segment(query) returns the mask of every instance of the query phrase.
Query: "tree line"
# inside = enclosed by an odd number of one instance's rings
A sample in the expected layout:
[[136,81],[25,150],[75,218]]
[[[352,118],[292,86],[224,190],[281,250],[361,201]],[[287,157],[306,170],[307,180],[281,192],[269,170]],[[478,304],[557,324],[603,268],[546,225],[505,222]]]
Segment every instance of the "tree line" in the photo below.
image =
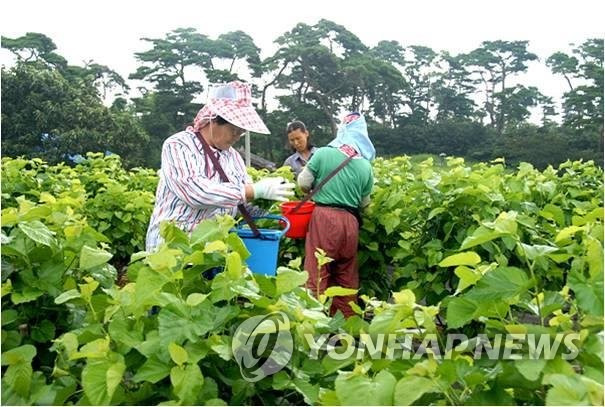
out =
[[[162,141],[188,124],[200,107],[199,101],[208,84],[239,79],[252,83],[258,110],[273,134],[251,137],[252,152],[281,164],[288,152],[284,131],[287,123],[297,118],[308,124],[314,144],[323,145],[334,136],[342,111],[363,111],[368,119],[370,134],[381,156],[423,153],[457,155],[476,161],[504,157],[509,164],[527,161],[541,168],[570,159],[603,160],[603,38],[592,38],[575,45],[571,53],[557,52],[540,62],[527,41],[484,41],[469,53],[453,54],[418,45],[405,46],[395,41],[381,41],[371,48],[343,26],[324,19],[314,25],[300,23],[274,40],[279,49],[264,60],[252,37],[241,31],[227,32],[213,39],[192,28],[180,28],[166,34],[164,38],[143,38],[147,49],[135,53],[139,67],[127,77],[139,84],[136,97],[125,78],[107,66],[90,61],[80,66],[70,65],[58,52],[53,40],[42,33],[29,33],[17,38],[2,37],[2,47],[16,55],[16,65],[2,68],[2,154],[38,156],[55,163],[89,151],[109,151],[121,155],[128,166],[159,167]],[[534,61],[545,63],[568,87],[560,107],[535,86],[520,85],[517,81]],[[532,109],[541,111],[541,124],[529,122]],[[109,108],[102,103],[110,92],[118,95]]]

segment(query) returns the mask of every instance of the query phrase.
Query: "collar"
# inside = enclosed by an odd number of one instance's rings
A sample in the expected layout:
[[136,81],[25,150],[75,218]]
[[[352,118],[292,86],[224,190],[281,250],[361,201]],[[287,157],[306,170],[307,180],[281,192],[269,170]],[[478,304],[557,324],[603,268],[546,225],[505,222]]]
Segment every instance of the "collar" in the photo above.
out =
[[295,151],[294,155],[296,156],[293,158],[306,162],[311,158],[315,151],[316,151],[317,147],[313,146],[310,150],[310,154],[309,159],[305,160],[298,151]]
[[[199,151],[203,151],[203,147],[202,144],[193,131],[186,130],[194,140],[194,144],[198,147]],[[208,145],[213,153],[217,156],[217,157],[222,155],[227,154],[230,148],[226,150],[221,150],[213,146],[209,143],[208,144]]]

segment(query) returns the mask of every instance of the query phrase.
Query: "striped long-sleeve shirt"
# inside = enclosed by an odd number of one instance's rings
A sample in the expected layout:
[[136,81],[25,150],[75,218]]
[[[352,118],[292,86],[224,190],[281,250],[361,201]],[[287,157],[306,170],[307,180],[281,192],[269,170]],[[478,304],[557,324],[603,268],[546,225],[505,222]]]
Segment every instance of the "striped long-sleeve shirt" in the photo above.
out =
[[162,148],[161,166],[154,210],[152,214],[146,237],[146,250],[151,251],[161,243],[159,232],[160,222],[166,220],[173,221],[183,230],[190,233],[201,220],[224,214],[237,215],[237,205],[245,202],[245,184],[251,182],[241,155],[233,147],[223,151],[211,147],[212,151],[219,158],[219,162],[231,182],[222,182],[219,173],[215,170],[210,158],[205,156],[201,143],[192,132],[182,131],[166,139]]

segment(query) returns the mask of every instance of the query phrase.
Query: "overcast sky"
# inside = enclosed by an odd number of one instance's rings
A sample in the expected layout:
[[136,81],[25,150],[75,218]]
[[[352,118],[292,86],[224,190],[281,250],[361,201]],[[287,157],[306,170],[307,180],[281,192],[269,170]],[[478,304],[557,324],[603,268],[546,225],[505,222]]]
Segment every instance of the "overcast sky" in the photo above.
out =
[[[159,1],[111,0],[98,1],[32,0],[2,1],[0,7],[2,35],[14,38],[29,32],[39,32],[47,35],[56,43],[59,53],[68,59],[69,63],[81,65],[84,60],[91,60],[108,66],[126,77],[138,67],[133,52],[148,50],[148,43],[140,41],[141,37],[161,38],[169,31],[182,27],[193,27],[212,38],[230,31],[241,30],[249,34],[262,51],[261,57],[269,56],[275,49],[274,40],[300,22],[315,24],[322,17],[342,25],[361,39],[369,47],[381,40],[397,40],[402,46],[425,45],[437,51],[446,50],[452,53],[469,52],[485,40],[530,40],[529,49],[543,61],[555,51],[570,51],[569,43],[580,44],[584,39],[604,36],[605,1],[591,0],[503,0],[499,1],[479,0],[381,0],[359,1],[301,0],[297,1],[277,0],[192,1],[178,0]],[[543,64],[534,63],[520,82],[536,86],[545,94],[558,98],[565,90],[564,79],[555,77]],[[11,63],[10,54],[3,49],[0,54],[2,64]]]

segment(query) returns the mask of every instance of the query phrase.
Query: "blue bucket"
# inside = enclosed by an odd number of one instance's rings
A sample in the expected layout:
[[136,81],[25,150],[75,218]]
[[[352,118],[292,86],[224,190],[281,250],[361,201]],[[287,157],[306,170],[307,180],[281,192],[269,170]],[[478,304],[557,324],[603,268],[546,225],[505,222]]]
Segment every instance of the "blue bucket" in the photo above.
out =
[[290,223],[286,217],[274,215],[265,215],[267,216],[255,217],[252,219],[272,219],[285,223],[285,228],[281,230],[265,229],[259,229],[260,234],[259,238],[254,236],[252,230],[248,228],[244,228],[245,222],[243,221],[238,224],[236,231],[238,235],[243,241],[247,249],[251,254],[246,261],[249,268],[254,273],[272,276],[276,275],[276,271],[280,240],[290,227]]

